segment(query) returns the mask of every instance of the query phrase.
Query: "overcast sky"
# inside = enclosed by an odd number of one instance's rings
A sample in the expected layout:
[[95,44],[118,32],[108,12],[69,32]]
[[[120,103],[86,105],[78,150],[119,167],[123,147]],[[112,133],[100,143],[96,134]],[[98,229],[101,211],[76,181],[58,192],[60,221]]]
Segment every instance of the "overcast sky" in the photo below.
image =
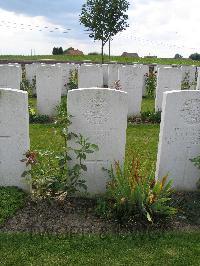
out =
[[[61,46],[65,49],[71,46],[81,50],[85,53],[95,51],[100,52],[100,43],[92,41],[84,32],[84,27],[79,24],[79,16],[81,7],[85,0],[4,0],[0,0],[0,54],[30,54],[32,49],[33,53],[40,54],[51,54],[53,46]],[[129,0],[130,4],[128,13],[130,27],[125,31],[117,35],[112,42],[111,53],[114,55],[121,55],[123,51],[132,52],[137,52],[140,56],[149,55],[156,55],[160,57],[173,57],[177,52],[186,57],[195,52],[200,52],[200,36],[199,32],[200,24],[200,0]]]

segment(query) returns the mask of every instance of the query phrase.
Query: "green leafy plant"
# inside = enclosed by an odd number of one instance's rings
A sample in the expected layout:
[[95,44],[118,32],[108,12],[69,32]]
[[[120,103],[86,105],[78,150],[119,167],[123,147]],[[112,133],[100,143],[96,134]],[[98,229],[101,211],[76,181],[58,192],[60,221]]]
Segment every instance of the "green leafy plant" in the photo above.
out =
[[32,80],[32,82],[28,82],[30,81],[26,79],[24,75],[22,75],[22,80],[20,84],[20,89],[24,91],[27,91],[29,96],[33,96],[34,92],[36,91],[36,78],[35,76]]
[[141,112],[141,118],[142,122],[159,123],[161,122],[161,112],[159,111],[155,112],[148,111],[144,112]]
[[117,161],[113,170],[113,167],[108,171],[111,179],[107,186],[107,196],[104,202],[101,198],[97,207],[97,212],[101,215],[107,218],[113,218],[122,223],[125,223],[139,219],[139,220],[150,223],[156,222],[162,218],[168,218],[176,213],[176,209],[170,206],[171,196],[172,190],[171,185],[171,181],[167,183],[167,176],[163,177],[162,180],[156,180],[151,176],[142,176],[141,171],[138,160],[132,160],[128,165],[122,169]]
[[145,75],[145,82],[146,92],[146,96],[151,97],[155,97],[155,93],[157,80],[156,74],[152,71],[148,74],[147,72]]
[[[87,154],[90,154],[98,150],[98,146],[89,142],[87,138],[84,138],[81,134],[77,135],[73,132],[69,132],[68,128],[71,123],[70,117],[67,113],[65,102],[61,104],[63,105],[58,108],[58,118],[56,122],[56,134],[59,134],[63,140],[63,145],[60,151],[29,151],[25,154],[25,158],[21,161],[26,163],[27,169],[23,174],[22,177],[26,178],[32,185],[33,190],[33,194],[36,198],[40,197],[44,198],[49,197],[65,197],[74,194],[74,193],[83,189],[86,190],[87,188],[84,180],[80,178],[83,171],[87,171],[87,168],[84,162],[87,158]],[[68,146],[68,141],[72,139],[77,146],[74,148]],[[72,155],[75,160],[72,165]]]
[[[195,157],[197,158],[193,158],[189,160],[194,163],[195,166],[199,169],[200,169],[200,156]],[[198,179],[196,186],[197,184],[197,188],[200,192],[200,177],[199,180]]]
[[70,70],[70,73],[69,82],[66,86],[68,85],[69,86],[69,90],[77,89],[78,87],[78,70],[76,69],[72,70]]
[[51,118],[49,116],[45,115],[40,115],[36,113],[35,109],[30,106],[28,107],[29,111],[29,122],[32,123],[48,123],[52,122]]

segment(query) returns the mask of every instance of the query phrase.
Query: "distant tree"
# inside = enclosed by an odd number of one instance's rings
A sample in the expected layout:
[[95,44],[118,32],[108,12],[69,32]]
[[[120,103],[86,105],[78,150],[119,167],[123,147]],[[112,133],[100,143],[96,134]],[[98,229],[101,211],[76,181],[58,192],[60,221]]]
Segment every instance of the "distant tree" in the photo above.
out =
[[104,61],[104,47],[107,42],[114,36],[119,32],[123,31],[129,26],[127,22],[128,16],[126,12],[129,6],[129,2],[125,0],[87,0],[85,4],[83,4],[81,13],[80,18],[80,23],[84,25],[89,33],[89,37],[94,38],[94,40],[101,40],[101,46],[102,64]]
[[176,53],[174,57],[175,59],[179,59],[183,58],[183,56],[177,53],[177,55]]
[[63,54],[63,48],[62,47],[58,48],[60,47],[54,47],[52,53],[54,55],[59,55]]
[[63,48],[61,46],[58,50],[58,54],[61,55],[64,53],[63,50]]
[[91,52],[89,53],[87,54],[89,55],[101,55],[97,52]]
[[52,53],[53,55],[57,55],[58,53],[58,48],[54,47]]
[[70,47],[66,49],[62,52],[65,54],[67,54],[69,50],[76,50],[72,47]]
[[188,57],[193,60],[198,60],[199,62],[200,58],[200,54],[196,53],[192,54]]

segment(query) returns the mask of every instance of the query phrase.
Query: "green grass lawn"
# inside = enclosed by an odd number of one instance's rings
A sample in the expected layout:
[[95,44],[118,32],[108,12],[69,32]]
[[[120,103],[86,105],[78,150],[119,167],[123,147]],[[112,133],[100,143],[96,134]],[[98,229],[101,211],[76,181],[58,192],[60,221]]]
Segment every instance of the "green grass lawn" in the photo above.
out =
[[[32,61],[43,60],[47,59],[59,61],[69,61],[80,62],[86,60],[90,60],[94,62],[101,62],[101,55],[87,55],[79,56],[59,55],[42,55],[32,56],[12,55],[0,55],[0,60],[8,60],[13,61],[11,60],[22,61]],[[200,65],[200,61],[196,61],[189,59],[178,59],[168,58],[170,59],[162,58],[132,58],[117,56],[111,56],[110,62],[111,61],[116,61],[120,63],[130,63],[135,62],[147,64],[155,63],[160,64],[164,64],[169,65],[167,64],[190,65]],[[109,62],[109,57],[105,55],[105,62]]]
[[161,265],[198,266],[200,259],[200,232],[192,233],[169,233],[161,234],[157,233],[124,236],[109,236],[105,237],[95,236],[46,236],[19,234],[0,234],[0,259],[1,265],[13,265],[17,266],[30,265],[102,265],[147,265],[156,266]]
[[[17,265],[21,266],[26,265],[143,265],[184,265],[191,265],[192,266],[199,265],[200,257],[200,231],[185,233],[178,232],[164,233],[160,232],[142,233],[136,233],[132,235],[124,236],[113,235],[109,236],[86,235],[80,236],[76,235],[58,236],[47,236],[28,234],[16,234],[0,233],[0,265]],[[148,174],[155,171],[155,166],[159,132],[159,125],[133,125],[129,124],[127,130],[126,161],[131,160],[133,156],[139,158],[145,173]],[[59,150],[62,144],[62,138],[54,132],[59,129],[50,124],[31,124],[30,129],[31,149],[55,150]],[[4,206],[0,210],[4,210],[4,219],[15,212],[22,202],[25,199],[16,193],[10,204],[9,196],[5,196],[0,189],[0,206]],[[147,110],[154,106],[154,101],[150,99],[143,99],[143,110]],[[33,100],[33,105],[35,105],[35,100]]]
[[[141,163],[145,170],[145,173],[148,174],[151,170],[155,171],[155,167],[157,152],[158,141],[159,131],[159,125],[129,125],[127,131],[126,159],[130,160],[134,157],[140,159]],[[58,151],[63,144],[61,136],[55,132],[59,130],[59,128],[55,128],[52,124],[47,125],[34,124],[30,125],[31,150],[37,150],[41,149],[46,150],[46,149],[50,150],[54,150]]]
[[[148,98],[144,97],[142,101],[141,112],[145,112],[149,111],[154,112],[155,108],[155,99],[153,98]],[[29,105],[36,110],[37,99],[33,97],[29,97]],[[64,97],[62,97],[62,100],[67,99]]]
[[155,99],[153,98],[145,98],[147,97],[143,98],[142,103],[141,112],[148,112],[146,111],[154,112],[155,110]]
[[23,206],[25,198],[25,193],[18,189],[13,187],[8,188],[0,187],[0,225],[4,223],[7,218],[15,214],[15,212]]

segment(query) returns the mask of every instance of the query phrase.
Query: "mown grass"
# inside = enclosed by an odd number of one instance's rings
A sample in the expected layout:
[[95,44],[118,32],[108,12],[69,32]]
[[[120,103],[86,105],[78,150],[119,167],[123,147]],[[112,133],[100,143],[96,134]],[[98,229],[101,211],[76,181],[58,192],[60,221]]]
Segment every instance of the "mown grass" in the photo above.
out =
[[[20,266],[27,265],[124,265],[189,265],[194,266],[199,265],[200,257],[200,231],[186,233],[176,232],[166,233],[158,232],[144,233],[122,236],[112,235],[108,236],[86,235],[47,236],[27,234],[16,234],[0,233],[0,265],[18,265]],[[126,161],[131,160],[133,156],[137,157],[141,162],[145,174],[150,174],[155,168],[159,130],[159,125],[133,125],[129,124],[127,130]],[[59,150],[62,144],[62,138],[54,132],[60,128],[54,128],[53,124],[31,124],[30,129],[31,149],[55,150]],[[0,204],[2,204],[0,210],[0,218],[3,210],[4,220],[15,212],[22,204],[24,197],[15,190],[11,193],[11,197],[1,192],[8,189],[0,189]],[[153,107],[153,100],[146,98],[143,102],[143,111]],[[35,100],[33,100],[33,105],[35,104]]]
[[200,259],[200,232],[192,233],[169,233],[161,234],[157,233],[122,236],[107,236],[103,237],[97,236],[46,236],[19,234],[0,234],[0,259],[1,265],[33,265],[108,265],[156,265],[187,265],[198,266]]
[[127,132],[126,156],[126,161],[132,160],[132,158],[138,159],[145,175],[154,174],[155,170],[157,155],[158,144],[159,134],[159,125],[128,125]]
[[[127,131],[126,159],[126,163],[136,157],[141,163],[141,166],[145,175],[153,174],[155,170],[156,157],[157,151],[158,138],[159,130],[159,125],[129,125]],[[30,130],[31,150],[42,150],[59,151],[63,144],[63,140],[59,133],[60,128],[55,126],[54,124],[30,124]],[[14,188],[0,188],[0,224],[3,224],[6,219],[11,216],[23,205],[24,199],[24,193]]]
[[[41,55],[33,56],[13,55],[0,55],[0,60],[19,61],[29,61],[46,60],[44,59],[51,60],[59,61],[76,62],[81,62],[85,60],[90,60],[93,62],[101,62],[101,55],[86,55],[80,56],[60,55]],[[105,56],[105,62],[114,61],[116,61],[120,63],[132,63],[134,62],[148,64],[154,63],[168,65],[172,64],[183,65],[200,65],[200,61],[196,61],[189,59],[183,59],[163,58],[132,58],[117,56],[111,56],[110,61],[108,56]]]
[[12,187],[7,188],[3,187],[0,187],[0,225],[4,223],[6,220],[8,218],[15,214],[15,212],[23,206],[25,200],[26,194],[20,190],[16,188]]
[[[127,131],[126,159],[126,161],[132,159],[133,156],[138,158],[142,162],[142,166],[144,166],[145,174],[148,174],[150,170],[154,171],[155,169],[159,131],[159,125],[129,125]],[[58,151],[63,144],[62,139],[58,133],[59,128],[55,128],[55,125],[51,124],[31,124],[30,129],[31,149],[36,150],[40,149],[47,150],[45,149]],[[143,98],[142,105],[142,112],[150,111],[154,112],[154,98]],[[29,98],[29,104],[36,110],[36,98]],[[64,96],[62,100],[67,100]]]
[[[134,157],[139,159],[143,168],[144,166],[144,173],[149,174],[150,172],[155,170],[155,166],[157,153],[158,140],[159,132],[159,125],[129,125],[127,129],[127,135],[126,156],[126,160],[130,160]],[[63,144],[62,137],[58,134],[59,128],[55,128],[52,124],[47,125],[47,124],[43,125],[39,124],[30,124],[30,128],[31,150],[38,150],[40,149],[45,150],[51,150],[58,151]]]
[[156,99],[152,98],[145,97],[144,99],[143,97],[142,103],[141,112],[149,112],[147,111],[154,112],[155,110],[155,100]]
[[[141,112],[145,112],[149,111],[154,112],[155,108],[155,99],[153,98],[144,97],[142,101]],[[37,109],[36,104],[37,106],[37,98],[33,97],[29,97],[29,105],[36,110]],[[66,100],[66,97],[62,97],[62,100]]]

